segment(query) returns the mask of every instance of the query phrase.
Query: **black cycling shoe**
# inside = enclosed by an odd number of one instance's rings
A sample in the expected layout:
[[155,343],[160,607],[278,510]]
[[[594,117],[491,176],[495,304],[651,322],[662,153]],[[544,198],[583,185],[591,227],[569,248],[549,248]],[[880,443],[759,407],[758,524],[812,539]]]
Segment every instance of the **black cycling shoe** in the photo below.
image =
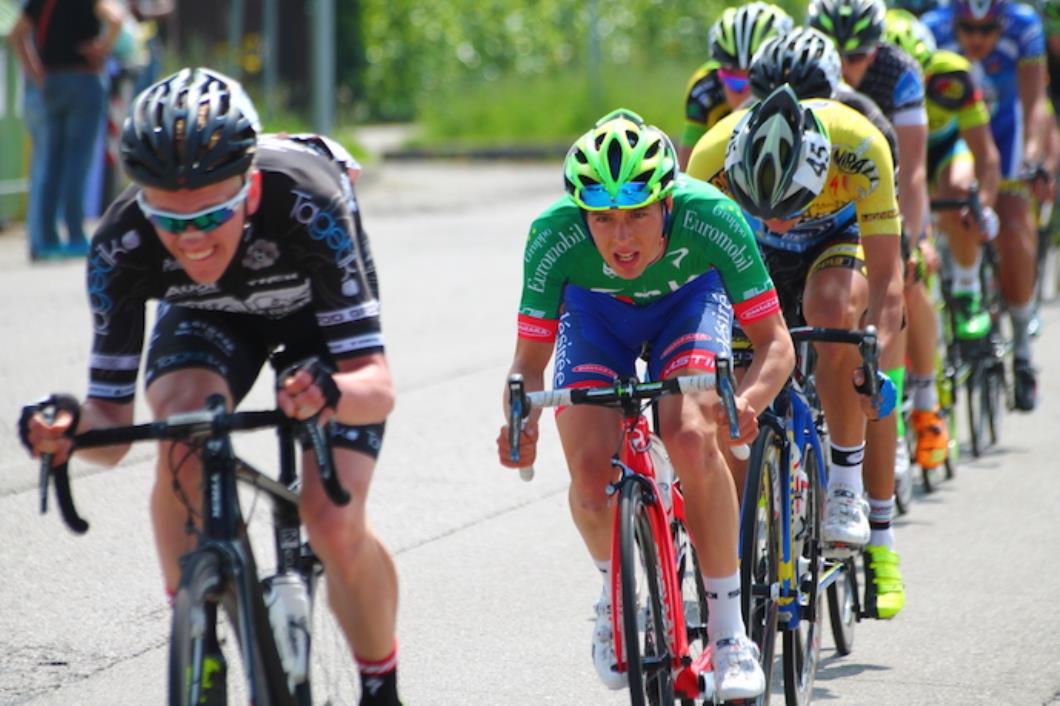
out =
[[1013,365],[1014,379],[1014,397],[1015,409],[1020,411],[1029,412],[1035,409],[1037,401],[1037,385],[1035,369],[1028,359],[1016,358]]

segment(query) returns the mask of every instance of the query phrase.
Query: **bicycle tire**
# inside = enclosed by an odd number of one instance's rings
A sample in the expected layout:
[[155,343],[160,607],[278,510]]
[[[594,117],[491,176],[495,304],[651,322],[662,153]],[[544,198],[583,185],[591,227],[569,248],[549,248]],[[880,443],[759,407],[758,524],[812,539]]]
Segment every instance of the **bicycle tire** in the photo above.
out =
[[[700,656],[709,644],[707,629],[708,617],[708,608],[705,588],[698,556],[685,527],[682,523],[675,521],[671,524],[677,568],[677,582],[681,589],[681,597],[684,609],[685,626],[689,649],[689,656],[693,661]],[[695,706],[695,701],[691,699],[680,699],[681,706]]]
[[[665,618],[668,613],[666,590],[659,569],[657,546],[647,507],[646,489],[635,478],[622,483],[619,505],[620,583],[622,612],[623,643],[632,706],[671,706],[675,699]],[[643,598],[647,610],[641,630],[639,591],[641,579],[645,590]]]
[[841,578],[829,585],[827,592],[827,597],[831,631],[837,652],[844,656],[852,653],[855,637],[855,628],[857,621],[857,610],[856,599],[858,590],[856,561],[853,556],[844,560],[845,568]]
[[823,558],[821,532],[821,523],[825,508],[825,492],[820,486],[820,472],[812,446],[808,444],[802,450],[802,462],[809,484],[804,502],[806,517],[801,539],[793,537],[793,545],[798,542],[799,549],[796,558],[800,619],[796,628],[782,630],[782,656],[786,702],[790,706],[803,706],[811,701],[814,681],[820,653],[823,612],[818,589]]
[[1002,412],[1005,406],[1005,377],[1003,364],[1000,360],[994,362],[986,372],[984,376],[982,388],[983,402],[991,447],[998,445],[1000,440],[1002,421]]
[[769,702],[774,658],[779,606],[772,589],[779,583],[777,510],[776,505],[779,498],[777,471],[782,459],[781,438],[772,427],[764,426],[752,446],[745,482],[740,525],[740,556],[741,608],[748,635],[758,648],[766,686],[764,693],[753,702],[761,706]]
[[344,634],[330,606],[327,578],[321,565],[314,562],[303,574],[309,586],[311,617],[308,681],[296,686],[294,695],[297,706],[353,706],[358,703],[358,695],[361,690],[359,674]]
[[976,362],[966,383],[966,400],[971,452],[973,457],[979,458],[986,449],[986,432],[984,411],[982,406],[983,396],[981,392],[982,380],[984,373],[981,363]]
[[[213,680],[218,678],[216,655],[220,653],[216,634],[217,622],[217,611],[224,596],[226,582],[220,557],[214,551],[197,551],[183,561],[181,581],[173,605],[169,658],[169,706],[194,706],[204,699],[203,692],[208,689],[213,690]],[[214,704],[226,704],[227,696],[223,677],[219,699],[211,699]],[[207,664],[207,652],[215,663]]]

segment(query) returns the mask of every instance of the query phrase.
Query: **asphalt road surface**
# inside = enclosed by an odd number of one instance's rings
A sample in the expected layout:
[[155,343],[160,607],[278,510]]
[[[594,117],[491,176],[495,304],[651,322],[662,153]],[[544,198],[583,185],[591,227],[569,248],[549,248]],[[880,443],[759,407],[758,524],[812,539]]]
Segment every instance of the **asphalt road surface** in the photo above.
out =
[[[381,276],[384,327],[399,394],[369,501],[373,524],[395,554],[401,580],[400,681],[405,702],[413,706],[480,704],[623,704],[629,697],[600,686],[590,661],[591,607],[599,591],[598,577],[570,521],[566,504],[567,477],[553,425],[546,414],[536,480],[528,484],[496,463],[494,442],[501,420],[500,394],[514,343],[522,245],[531,219],[561,193],[558,165],[387,164],[362,182],[362,204]],[[16,443],[15,422],[19,405],[54,390],[84,394],[90,331],[80,261],[29,266],[21,232],[0,233],[0,572],[0,704],[137,706],[164,703],[168,612],[154,553],[146,503],[153,473],[153,448],[138,447],[119,468],[105,470],[74,462],[74,494],[92,527],[87,536],[74,537],[55,514],[37,515],[36,468]],[[1060,313],[1047,307],[1036,351],[1041,369],[1042,406],[1034,415],[1006,416],[1002,447],[974,463],[966,453],[956,478],[929,496],[919,491],[911,512],[896,523],[909,603],[893,622],[861,622],[853,654],[839,658],[827,638],[814,692],[816,702],[852,704],[1060,704],[1060,435],[1056,430],[1060,407]],[[268,463],[269,437],[253,436],[237,445],[246,456]],[[246,406],[268,407],[271,381],[262,377]],[[775,703],[784,699],[779,679],[773,683]],[[139,396],[138,420],[148,419]]]

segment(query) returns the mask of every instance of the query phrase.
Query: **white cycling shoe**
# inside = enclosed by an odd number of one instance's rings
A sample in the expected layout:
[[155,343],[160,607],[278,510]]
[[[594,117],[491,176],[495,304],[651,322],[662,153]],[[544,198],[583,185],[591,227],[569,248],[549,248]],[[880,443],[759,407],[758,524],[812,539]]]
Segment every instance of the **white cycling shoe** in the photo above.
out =
[[870,527],[868,517],[868,504],[864,499],[846,487],[840,486],[829,490],[826,503],[825,517],[822,526],[822,538],[825,544],[825,556],[837,556],[848,555],[859,550],[867,544],[870,536]]
[[592,652],[593,662],[600,679],[607,688],[614,690],[625,689],[628,685],[627,674],[617,671],[617,657],[614,645],[614,639],[611,619],[612,607],[609,594],[604,593],[594,607],[596,617],[592,640]]
[[723,702],[733,700],[752,699],[765,692],[765,677],[759,661],[760,655],[758,648],[746,635],[741,634],[731,637],[724,638],[715,642],[712,653],[716,698]]

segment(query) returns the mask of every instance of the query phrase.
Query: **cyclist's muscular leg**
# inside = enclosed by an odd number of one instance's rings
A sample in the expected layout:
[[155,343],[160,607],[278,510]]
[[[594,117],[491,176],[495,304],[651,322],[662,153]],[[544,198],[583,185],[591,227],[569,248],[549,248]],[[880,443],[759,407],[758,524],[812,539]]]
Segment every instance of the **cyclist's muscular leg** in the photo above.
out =
[[[156,544],[166,588],[172,594],[176,592],[180,577],[179,557],[195,547],[195,538],[187,533],[186,524],[191,507],[199,517],[201,471],[200,457],[185,445],[162,441],[159,446],[155,480],[151,497],[151,512]],[[170,372],[155,378],[147,388],[147,397],[155,420],[202,408],[208,395],[223,394],[230,409],[232,404],[227,382],[223,377],[209,369],[187,368]],[[183,495],[178,495],[174,489],[174,479],[178,482]]]
[[1030,302],[1034,291],[1036,275],[1035,262],[1037,247],[1036,235],[1030,217],[1029,203],[1026,197],[1019,194],[1003,191],[997,198],[997,212],[1000,220],[1001,228],[997,241],[1000,263],[1000,277],[1002,294],[1006,302],[1011,306],[1023,306]]
[[[686,506],[686,525],[691,539],[699,555],[703,574],[711,577],[731,575],[738,570],[737,538],[739,522],[739,511],[734,481],[719,448],[714,412],[719,400],[717,394],[712,391],[671,397],[660,400],[660,420],[665,444],[681,484]],[[674,372],[673,376],[703,374],[702,370],[683,369]]]
[[299,510],[311,546],[324,563],[331,606],[356,656],[362,660],[378,661],[388,657],[394,649],[398,591],[398,579],[391,555],[368,525],[365,504],[376,461],[366,454],[343,448],[333,448],[333,456],[340,480],[352,497],[350,503],[342,507],[335,505],[327,496],[319,479],[314,458],[309,453],[303,457],[304,477]]
[[618,448],[622,434],[616,410],[583,406],[566,408],[557,415],[556,422],[571,477],[569,501],[572,518],[594,561],[603,562],[610,558],[611,546],[612,514],[606,488],[616,478],[610,460]]
[[[977,263],[982,247],[977,226],[970,218],[962,218],[959,211],[947,210],[939,213],[939,225],[947,239],[950,251],[958,265],[964,267],[973,267]],[[940,172],[936,195],[939,199],[959,199],[967,197],[975,177],[974,161],[957,159],[950,162]]]
[[[816,383],[833,444],[850,447],[864,443],[866,420],[852,381],[853,372],[860,364],[859,354],[854,346],[838,344],[814,344],[818,355]],[[853,329],[858,325],[867,306],[868,296],[868,284],[866,278],[857,271],[843,267],[832,267],[813,272],[807,280],[803,300],[803,310],[807,323],[812,326]]]

